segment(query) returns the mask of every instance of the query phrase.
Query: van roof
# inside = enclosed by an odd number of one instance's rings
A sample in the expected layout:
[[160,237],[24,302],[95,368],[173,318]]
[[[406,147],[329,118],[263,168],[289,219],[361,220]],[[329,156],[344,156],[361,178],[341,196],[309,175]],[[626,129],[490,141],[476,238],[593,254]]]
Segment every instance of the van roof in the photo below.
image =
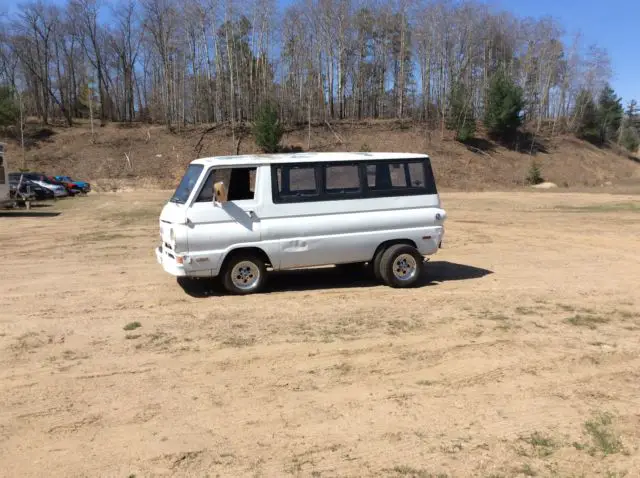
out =
[[208,166],[212,166],[223,165],[228,166],[250,164],[260,164],[283,163],[293,162],[300,163],[307,163],[321,161],[346,161],[383,160],[421,159],[428,158],[428,155],[421,153],[394,153],[372,152],[307,152],[305,153],[258,154],[225,156],[220,156],[200,158],[192,161],[192,164],[202,164]]

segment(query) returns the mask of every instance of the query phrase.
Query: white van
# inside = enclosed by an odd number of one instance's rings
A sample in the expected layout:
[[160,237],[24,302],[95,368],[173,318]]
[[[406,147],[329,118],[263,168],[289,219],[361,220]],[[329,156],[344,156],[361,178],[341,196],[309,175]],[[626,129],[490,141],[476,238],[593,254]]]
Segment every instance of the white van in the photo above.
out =
[[199,278],[220,276],[225,287],[230,293],[245,294],[259,292],[265,284],[267,270],[282,270],[325,265],[368,264],[379,280],[392,287],[408,287],[416,284],[421,276],[424,256],[435,254],[442,245],[446,212],[442,209],[429,157],[422,154],[392,153],[298,153],[290,154],[230,156],[199,159],[191,162],[173,196],[163,209],[160,216],[161,245],[156,248],[156,258],[165,271],[173,275]]

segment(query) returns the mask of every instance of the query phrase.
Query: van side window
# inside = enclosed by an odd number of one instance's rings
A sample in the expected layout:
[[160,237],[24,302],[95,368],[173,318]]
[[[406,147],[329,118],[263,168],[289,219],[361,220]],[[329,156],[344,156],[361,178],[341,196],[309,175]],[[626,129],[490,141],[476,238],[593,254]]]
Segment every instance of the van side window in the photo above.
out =
[[294,200],[306,199],[319,195],[316,174],[316,166],[309,166],[284,165],[275,167],[275,191],[278,193],[273,197],[277,202],[296,201]]
[[329,194],[342,193],[358,193],[361,189],[359,173],[359,169],[357,164],[351,164],[347,165],[328,165],[324,167],[324,186],[325,192]]
[[223,181],[227,188],[228,197],[227,201],[248,200],[254,199],[256,171],[257,167],[249,168],[226,168],[211,170],[195,202],[211,202],[213,199],[213,183]]

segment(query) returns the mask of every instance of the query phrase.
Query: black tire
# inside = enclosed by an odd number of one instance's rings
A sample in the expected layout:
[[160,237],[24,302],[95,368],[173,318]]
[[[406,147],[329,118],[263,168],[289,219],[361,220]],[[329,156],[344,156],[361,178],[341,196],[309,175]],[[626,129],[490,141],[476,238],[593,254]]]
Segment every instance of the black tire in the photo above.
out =
[[[264,261],[258,257],[253,255],[237,254],[228,259],[224,265],[221,278],[224,288],[229,292],[236,295],[246,295],[260,292],[264,287],[267,272]],[[248,284],[255,279],[255,283],[246,288],[240,287],[237,283],[244,282]],[[239,264],[246,263],[242,271],[234,270]],[[259,277],[255,277],[257,271]]]
[[[379,268],[379,273],[384,283],[390,287],[399,288],[404,288],[411,287],[417,284],[421,278],[423,270],[423,258],[416,248],[406,244],[397,244],[389,247],[382,255]],[[414,260],[415,267],[413,267],[410,259],[408,267],[403,268],[399,268],[397,272],[403,271],[407,271],[407,277],[403,279],[394,273],[394,268],[397,267],[396,260],[405,254]]]
[[371,269],[373,274],[375,278],[378,282],[384,282],[384,281],[380,272],[380,266],[383,255],[386,249],[383,246],[375,255],[371,264]]

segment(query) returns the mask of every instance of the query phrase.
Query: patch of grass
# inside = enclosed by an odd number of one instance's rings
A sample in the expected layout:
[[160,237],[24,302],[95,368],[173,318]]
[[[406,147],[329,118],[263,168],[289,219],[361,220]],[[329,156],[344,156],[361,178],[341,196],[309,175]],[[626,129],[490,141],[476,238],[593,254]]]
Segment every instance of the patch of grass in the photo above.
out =
[[516,307],[515,312],[521,315],[533,315],[537,314],[537,312],[534,308],[519,306],[520,307]]
[[528,464],[523,464],[522,466],[515,469],[514,468],[514,473],[517,473],[522,474],[526,476],[536,476],[537,474],[535,470]]
[[534,453],[537,457],[542,458],[550,456],[555,451],[558,446],[552,439],[538,432],[535,432],[527,437],[521,438],[521,440],[530,445],[533,449]]
[[557,306],[560,309],[567,312],[573,312],[575,311],[575,307],[570,305],[558,303]]
[[142,336],[139,334],[126,334],[125,336],[125,340],[126,339],[132,340],[140,338]]
[[425,386],[430,386],[436,384],[437,382],[429,380],[419,380],[415,383],[418,385]]
[[347,362],[342,362],[338,364],[337,364],[331,368],[338,371],[343,375],[345,375],[353,371],[354,367],[350,364]]
[[406,465],[397,465],[391,470],[398,476],[416,478],[448,478],[448,475],[445,473],[440,473],[434,474],[427,471],[423,469],[419,469]]
[[387,321],[388,328],[390,333],[394,334],[403,333],[409,332],[416,329],[420,327],[417,323],[401,319],[395,319]]
[[585,422],[584,427],[591,439],[592,443],[592,447],[589,453],[593,455],[599,451],[605,455],[614,454],[623,451],[623,446],[613,429],[613,416],[608,413],[601,413],[591,420]]
[[134,330],[141,327],[142,326],[140,322],[136,321],[126,324],[123,328],[123,330],[128,331]]
[[604,474],[605,478],[623,478],[628,476],[628,472],[624,471],[617,471],[619,472],[613,471],[607,471],[605,475]]
[[246,347],[254,345],[256,341],[254,337],[246,337],[238,335],[234,335],[229,337],[222,341],[222,345],[229,347],[233,347],[238,348]]
[[601,324],[608,323],[609,319],[605,317],[593,315],[583,314],[577,314],[573,316],[566,319],[566,322],[574,326],[587,327],[592,330],[597,328],[597,324]]
[[440,449],[442,452],[450,454],[454,454],[462,451],[464,446],[460,443],[456,442],[448,444],[441,444]]

